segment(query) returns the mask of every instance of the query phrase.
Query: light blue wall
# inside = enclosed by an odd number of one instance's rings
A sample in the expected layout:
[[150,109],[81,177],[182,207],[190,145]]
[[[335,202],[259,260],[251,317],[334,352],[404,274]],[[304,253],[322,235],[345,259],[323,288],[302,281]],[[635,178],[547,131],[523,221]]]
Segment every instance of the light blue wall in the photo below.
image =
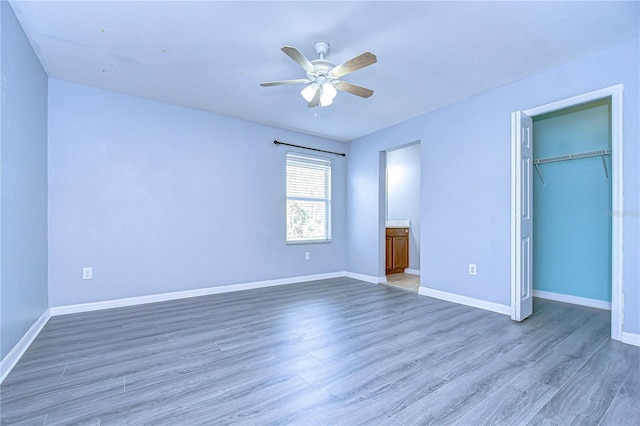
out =
[[420,264],[420,148],[420,144],[415,144],[387,152],[386,156],[387,178],[387,220],[410,220],[409,257],[409,269],[420,270]]
[[[534,289],[604,301],[611,301],[611,179],[607,179],[600,156],[538,165],[545,184],[535,172],[533,177],[534,201],[534,261],[533,277]],[[561,114],[556,113],[534,118],[534,158],[545,158],[611,148],[611,131],[610,106],[608,102],[599,102],[588,107],[572,108]],[[611,171],[611,157],[606,155],[605,159],[609,176]]]
[[[345,158],[333,156],[333,228],[331,244],[287,246],[285,242],[285,146],[275,147],[274,140],[344,152],[349,148],[346,144],[204,112],[51,79],[49,83],[49,295],[51,307],[257,281],[340,271],[345,270]],[[93,280],[81,280],[83,266],[93,266]],[[311,251],[311,261],[304,261],[304,251]]]
[[[510,116],[513,111],[531,108],[617,84],[624,83],[624,111],[623,115],[624,153],[624,251],[625,316],[623,330],[632,333],[640,333],[639,213],[640,161],[639,104],[639,43],[638,39],[478,95],[375,133],[352,142],[348,160],[347,251],[347,269],[352,272],[377,276],[384,276],[383,247],[378,229],[383,220],[379,213],[379,152],[417,140],[421,140],[422,187],[421,251],[421,285],[440,290],[505,305],[510,305]],[[477,263],[478,276],[468,276],[467,263]]]
[[0,180],[1,184],[0,225],[1,230],[0,317],[1,327],[0,354],[3,359],[48,307],[47,290],[47,77],[12,10],[5,0],[1,4],[1,79],[2,83]]

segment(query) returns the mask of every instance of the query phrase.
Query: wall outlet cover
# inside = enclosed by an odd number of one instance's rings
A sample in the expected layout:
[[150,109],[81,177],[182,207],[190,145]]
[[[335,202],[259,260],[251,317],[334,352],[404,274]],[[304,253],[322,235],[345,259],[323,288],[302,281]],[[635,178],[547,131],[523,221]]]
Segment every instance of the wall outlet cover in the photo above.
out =
[[82,274],[82,279],[84,280],[88,280],[92,279],[92,267],[83,267]]
[[469,264],[468,269],[468,273],[473,276],[477,275],[477,265],[475,264]]

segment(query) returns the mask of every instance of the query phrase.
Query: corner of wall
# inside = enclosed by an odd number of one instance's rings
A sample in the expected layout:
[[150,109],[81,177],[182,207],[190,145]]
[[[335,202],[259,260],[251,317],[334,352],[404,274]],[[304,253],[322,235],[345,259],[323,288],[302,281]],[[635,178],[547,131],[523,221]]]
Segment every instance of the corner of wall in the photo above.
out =
[[1,65],[2,103],[0,109],[0,129],[1,135],[0,164],[1,199],[0,210],[1,245],[12,250],[0,250],[0,261],[2,269],[0,290],[1,320],[0,358],[5,358],[16,350],[30,330],[48,310],[47,245],[48,228],[47,213],[47,103],[48,77],[21,25],[7,1],[0,1],[0,16],[2,29],[0,59]]

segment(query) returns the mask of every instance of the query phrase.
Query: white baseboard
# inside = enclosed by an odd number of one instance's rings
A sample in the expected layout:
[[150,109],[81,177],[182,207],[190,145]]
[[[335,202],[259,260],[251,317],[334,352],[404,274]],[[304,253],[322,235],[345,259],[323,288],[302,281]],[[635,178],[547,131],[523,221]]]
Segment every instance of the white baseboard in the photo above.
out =
[[[246,283],[160,294],[90,303],[53,307],[46,310],[36,321],[14,347],[0,363],[0,384],[2,383],[44,327],[51,316],[99,310],[200,296],[253,289],[326,279],[346,277],[377,284],[386,282],[386,277],[378,277],[343,271],[338,272],[295,277]],[[510,306],[472,298],[429,288],[420,286],[418,294],[503,314],[510,315]],[[640,334],[622,332],[621,342],[640,347]],[[546,296],[556,294],[534,290],[534,296],[554,300]],[[593,299],[576,298],[589,301]],[[567,302],[577,304],[584,303]],[[568,301],[564,299],[558,301]],[[594,307],[598,306],[584,305]]]
[[621,335],[621,342],[627,344],[638,346],[640,347],[640,334],[631,333],[627,332],[622,332]]
[[371,283],[377,284],[386,283],[387,281],[386,276],[378,277],[362,274],[350,272],[345,271],[343,276],[354,279]]
[[511,315],[511,309],[509,305],[504,305],[479,299],[469,297],[420,286],[418,294],[443,300],[465,305],[490,311],[506,315]]
[[0,384],[1,384],[17,363],[46,324],[51,316],[49,308],[35,321],[35,322],[24,335],[21,339],[5,357],[0,363]]
[[201,296],[268,287],[341,277],[345,276],[345,272],[335,272],[320,274],[253,282],[206,288],[150,295],[80,304],[52,307],[50,309],[51,316],[93,311],[138,305]]
[[404,271],[404,273],[414,275],[420,275],[420,270],[408,268],[407,267]]
[[578,305],[600,309],[607,310],[612,310],[611,302],[604,301],[557,293],[538,290],[533,289],[533,297],[538,297],[544,299],[556,301]]

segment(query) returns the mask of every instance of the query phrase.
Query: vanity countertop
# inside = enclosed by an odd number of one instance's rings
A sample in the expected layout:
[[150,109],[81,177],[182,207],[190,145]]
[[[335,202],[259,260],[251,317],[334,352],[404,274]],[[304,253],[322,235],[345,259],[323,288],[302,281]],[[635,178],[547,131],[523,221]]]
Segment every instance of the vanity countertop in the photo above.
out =
[[386,228],[409,228],[410,226],[410,221],[408,220],[390,220],[385,223]]

